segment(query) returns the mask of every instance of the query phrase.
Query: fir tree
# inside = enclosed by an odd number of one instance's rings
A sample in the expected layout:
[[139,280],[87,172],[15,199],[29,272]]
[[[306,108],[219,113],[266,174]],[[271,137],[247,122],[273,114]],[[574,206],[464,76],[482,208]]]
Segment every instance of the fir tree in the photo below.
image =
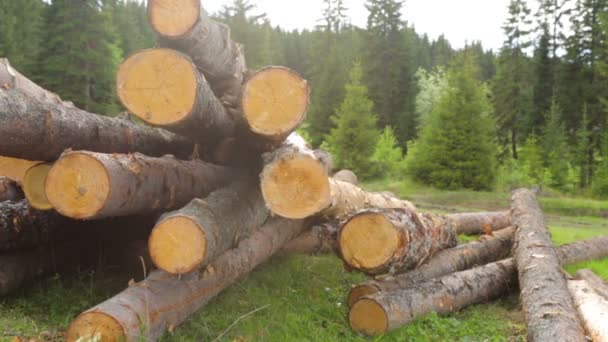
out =
[[37,70],[36,66],[38,59],[42,37],[43,12],[45,8],[45,4],[40,0],[2,0],[0,3],[0,56],[8,58],[13,66],[25,74],[31,77]]
[[530,113],[531,117],[527,120],[526,124],[530,127],[530,131],[536,134],[540,134],[541,129],[544,125],[544,113],[550,110],[551,104],[551,99],[553,98],[554,82],[553,61],[550,55],[550,37],[548,24],[543,24],[542,33],[534,53],[535,71],[536,76],[534,86],[534,110]]
[[374,153],[371,159],[374,163],[376,171],[376,175],[382,177],[389,178],[393,180],[401,178],[404,170],[404,158],[402,149],[398,146],[398,142],[391,127],[387,125],[377,142]]
[[550,111],[546,113],[546,125],[543,130],[542,141],[543,154],[545,164],[550,174],[551,178],[550,185],[558,188],[562,188],[567,185],[570,155],[568,145],[566,133],[561,118],[561,109],[554,99]]
[[585,104],[580,126],[576,134],[577,141],[576,148],[576,153],[574,157],[574,161],[579,169],[579,187],[583,189],[587,188],[590,183],[592,165],[589,161],[589,156],[592,152],[591,139],[591,133],[589,127],[589,122],[587,112],[587,107]]

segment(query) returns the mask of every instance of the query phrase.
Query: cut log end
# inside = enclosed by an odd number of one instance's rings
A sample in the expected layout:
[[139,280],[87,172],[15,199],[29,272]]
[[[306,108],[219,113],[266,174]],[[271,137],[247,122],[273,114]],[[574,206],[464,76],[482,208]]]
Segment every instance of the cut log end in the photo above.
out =
[[354,304],[350,310],[349,315],[349,321],[352,329],[360,333],[370,336],[375,336],[384,333],[388,330],[388,317],[381,305],[370,299],[361,299]]
[[261,178],[261,188],[267,205],[272,212],[283,217],[293,219],[302,219],[318,213],[329,205],[331,198],[329,180],[326,167],[312,156],[304,155],[294,155],[282,159],[265,168]]
[[184,216],[174,216],[163,220],[153,229],[148,242],[150,254],[153,262],[158,268],[172,274],[185,274],[191,272],[199,267],[203,262],[206,257],[206,250],[207,246],[206,237],[203,229],[191,218]]
[[176,51],[168,49],[151,49],[138,52],[130,56],[120,65],[117,75],[117,90],[120,100],[130,112],[151,125],[162,126],[168,126],[180,122],[194,111],[197,101],[197,89],[198,72],[195,66],[188,57]]
[[381,214],[373,213],[365,213],[354,217],[345,224],[340,234],[339,245],[344,261],[351,266],[357,269],[368,270],[377,268],[387,264],[399,248],[400,238],[399,232],[392,223]]
[[26,171],[33,166],[40,163],[39,161],[32,161],[14,158],[8,157],[0,156],[0,176],[4,176],[14,181],[21,183],[22,182]]
[[200,0],[148,0],[148,11],[149,21],[153,29],[160,35],[167,38],[174,38],[179,37],[189,32],[194,26],[199,19],[201,7]]
[[48,174],[53,165],[49,163],[42,163],[29,168],[26,172],[23,181],[23,191],[31,207],[40,210],[50,210],[54,208],[47,198],[45,191],[45,182]]
[[366,296],[372,295],[380,291],[376,286],[367,284],[363,284],[355,286],[351,289],[348,295],[348,304],[349,308],[354,306],[354,304],[362,298]]
[[67,333],[67,341],[73,342],[78,341],[127,341],[124,329],[117,320],[109,315],[99,312],[87,312],[76,318],[70,326]]
[[283,137],[294,131],[304,121],[308,108],[310,91],[307,81],[303,79],[295,72],[289,69],[281,67],[269,67],[259,71],[245,83],[241,101],[244,116],[252,131],[261,135],[275,137]]
[[95,216],[104,206],[109,196],[110,190],[110,181],[106,170],[102,163],[87,154],[75,152],[67,155],[58,160],[48,173],[47,179],[45,185],[45,190],[46,196],[53,207],[60,213],[65,216],[77,219],[85,219]]

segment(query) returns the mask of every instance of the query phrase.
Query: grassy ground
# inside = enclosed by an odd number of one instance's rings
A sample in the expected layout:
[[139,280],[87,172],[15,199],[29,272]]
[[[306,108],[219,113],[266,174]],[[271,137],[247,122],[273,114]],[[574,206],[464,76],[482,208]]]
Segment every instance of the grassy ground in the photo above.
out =
[[[374,339],[365,339],[351,332],[346,319],[345,296],[351,285],[364,279],[360,274],[346,272],[339,261],[333,256],[293,256],[276,258],[258,269],[242,282],[229,289],[173,333],[165,336],[162,341],[434,341],[452,340],[469,341],[525,341],[525,327],[516,294],[490,304],[474,306],[448,317],[442,317],[432,314],[390,334]],[[129,279],[103,274],[84,273],[73,277],[55,277],[35,284],[8,298],[0,300],[0,341],[10,341],[14,335],[26,335],[48,340],[61,340],[63,332],[75,315],[121,290]],[[558,197],[542,197],[541,201],[546,211],[556,245],[600,235],[608,235],[608,220],[602,217],[608,210],[608,202]],[[509,206],[509,195],[505,193],[443,192],[418,186],[413,183],[369,183],[371,189],[388,189],[412,200],[422,208],[442,212],[501,209]],[[608,259],[567,267],[572,272],[581,267],[590,268],[608,280]]]

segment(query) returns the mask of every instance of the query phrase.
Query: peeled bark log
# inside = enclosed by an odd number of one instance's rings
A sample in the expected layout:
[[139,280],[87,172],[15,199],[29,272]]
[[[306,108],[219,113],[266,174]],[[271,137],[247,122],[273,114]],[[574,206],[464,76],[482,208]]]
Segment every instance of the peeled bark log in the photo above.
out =
[[30,206],[35,209],[40,210],[51,210],[53,207],[46,197],[45,188],[45,184],[48,173],[52,167],[52,163],[40,163],[29,168],[24,175],[23,184],[23,190]]
[[352,288],[348,296],[348,303],[350,307],[362,297],[380,292],[389,292],[394,291],[431,279],[440,277],[468,269],[500,260],[508,257],[511,251],[515,229],[511,227],[498,231],[492,236],[483,236],[480,241],[464,244],[454,248],[445,250],[440,252],[417,269],[401,274],[395,276],[383,277],[379,279],[367,281]]
[[[441,314],[448,314],[474,304],[482,303],[502,296],[509,291],[517,288],[517,271],[515,259],[508,259],[476,268],[421,282],[412,284],[404,288],[390,292],[382,292],[362,297],[351,307],[349,314],[350,325],[356,331],[369,335],[378,335],[401,327],[424,315],[434,312]],[[601,237],[562,246],[555,248],[561,264],[572,264],[588,260],[597,259],[608,257],[608,237]],[[558,341],[567,340],[558,336],[546,341]]]
[[37,161],[32,161],[14,158],[8,157],[0,156],[0,176],[6,177],[20,184],[23,180],[26,171],[31,167],[35,165],[41,163]]
[[568,286],[578,313],[592,341],[599,342],[608,342],[608,326],[605,325],[608,320],[608,301],[603,297],[594,291],[592,287],[584,280],[575,280],[573,281],[568,281]]
[[248,236],[265,222],[269,215],[257,183],[252,179],[238,181],[225,188],[216,191],[203,200],[195,199],[182,209],[168,214],[162,217],[153,230],[149,240],[149,248],[153,262],[160,269],[172,274],[186,274],[205,266],[227,250],[233,247]]
[[210,19],[199,0],[178,1],[172,0],[148,0],[148,16],[150,24],[159,37],[160,46],[169,47],[181,51],[192,57],[197,67],[201,69],[214,85],[215,92],[222,97],[238,97],[247,69],[242,47],[231,40],[229,27]]
[[575,313],[574,306],[567,284],[545,223],[543,214],[533,192],[525,189],[514,191],[512,199],[512,220],[517,229],[515,238],[514,255],[517,264],[523,309],[526,315],[529,341],[555,341],[559,340],[576,341],[585,341],[584,332],[580,321]]
[[22,192],[16,183],[9,178],[0,176],[0,202],[9,201],[17,201],[22,200],[24,196]]
[[170,156],[159,158],[153,158],[138,154],[123,155],[119,154],[105,154],[82,151],[65,153],[54,165],[48,175],[45,188],[47,197],[55,209],[63,215],[76,219],[97,219],[107,217],[133,215],[172,210],[183,206],[193,199],[202,197],[234,180],[241,172],[236,170],[220,167],[197,160],[183,161]]
[[158,339],[166,329],[171,329],[181,324],[192,314],[208,303],[212,298],[250,272],[257,266],[266,261],[286,243],[301,233],[306,227],[306,221],[299,220],[272,219],[247,239],[242,241],[237,248],[227,251],[204,269],[179,278],[161,271],[153,272],[147,280],[130,287],[116,296],[78,316],[72,323],[67,334],[67,341],[73,341],[98,337],[104,341],[153,341]]
[[299,219],[308,217],[318,214],[332,219],[341,220],[358,211],[367,208],[415,208],[411,203],[388,196],[364,191],[352,184],[330,179],[325,166],[308,147],[305,141],[293,133],[279,149],[265,155],[265,166],[260,176],[262,192],[267,205],[272,212],[280,216],[293,219]]
[[337,252],[336,237],[337,239],[338,224],[325,223],[327,224],[317,225],[308,231],[305,232],[288,243],[281,249],[280,254],[284,255],[291,254],[308,254],[310,255]]
[[457,234],[478,235],[493,231],[499,230],[511,226],[511,215],[510,211],[504,211],[502,212],[488,212],[472,213],[454,214],[450,215],[451,219],[454,220],[456,227]]
[[585,280],[590,287],[601,296],[608,300],[608,283],[594,273],[590,270],[586,269],[578,270],[576,274],[578,279]]
[[349,170],[342,170],[338,172],[333,176],[333,180],[345,182],[355,185],[358,185],[358,178],[354,172]]

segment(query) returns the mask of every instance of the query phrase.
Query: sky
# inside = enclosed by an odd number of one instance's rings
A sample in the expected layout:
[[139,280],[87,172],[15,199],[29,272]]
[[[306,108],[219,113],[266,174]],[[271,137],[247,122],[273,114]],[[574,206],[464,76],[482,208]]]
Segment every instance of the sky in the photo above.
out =
[[[403,19],[408,21],[420,33],[426,33],[433,39],[444,33],[454,48],[461,48],[468,42],[477,40],[482,41],[485,48],[491,48],[496,51],[501,47],[504,40],[504,36],[501,28],[507,17],[509,0],[406,0],[403,10]],[[274,26],[278,25],[288,30],[305,28],[312,29],[317,24],[322,12],[322,0],[250,0],[253,4],[257,5],[258,13],[266,13]],[[365,0],[345,0],[345,5],[349,9],[348,14],[354,25],[365,27],[367,18],[367,11],[364,6]],[[205,8],[211,13],[215,13],[233,0],[205,1]]]

